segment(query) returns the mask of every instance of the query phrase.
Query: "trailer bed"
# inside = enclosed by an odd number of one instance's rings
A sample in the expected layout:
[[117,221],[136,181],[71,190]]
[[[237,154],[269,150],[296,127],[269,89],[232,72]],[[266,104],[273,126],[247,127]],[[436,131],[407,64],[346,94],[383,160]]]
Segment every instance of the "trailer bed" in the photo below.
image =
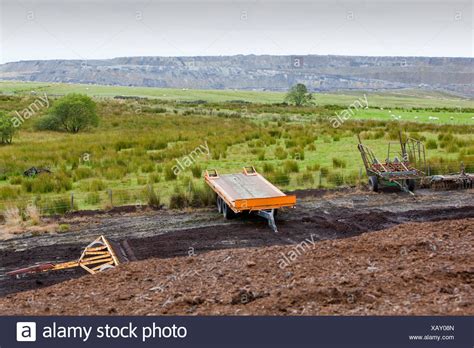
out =
[[228,216],[227,210],[229,209],[234,213],[238,213],[246,211],[253,212],[268,219],[271,227],[276,231],[276,226],[274,222],[274,214],[277,209],[284,207],[293,207],[296,203],[296,196],[292,195],[287,195],[281,191],[262,176],[252,167],[246,167],[242,173],[219,175],[216,170],[210,172],[206,170],[205,181],[217,194],[217,204],[219,212],[223,212],[226,217]]
[[251,172],[244,170],[244,173],[216,175],[206,174],[206,181],[217,194],[221,196],[224,200],[234,212],[239,212],[245,210],[253,210],[276,209],[286,206],[294,206],[296,203],[296,196],[289,196],[285,194],[255,171]]

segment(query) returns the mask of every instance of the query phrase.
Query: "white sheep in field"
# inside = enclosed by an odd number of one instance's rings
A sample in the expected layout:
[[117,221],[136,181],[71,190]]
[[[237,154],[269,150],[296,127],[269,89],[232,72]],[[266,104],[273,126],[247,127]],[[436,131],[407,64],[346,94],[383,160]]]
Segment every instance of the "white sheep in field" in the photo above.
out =
[[439,118],[438,117],[430,116],[429,115],[429,120],[439,120]]

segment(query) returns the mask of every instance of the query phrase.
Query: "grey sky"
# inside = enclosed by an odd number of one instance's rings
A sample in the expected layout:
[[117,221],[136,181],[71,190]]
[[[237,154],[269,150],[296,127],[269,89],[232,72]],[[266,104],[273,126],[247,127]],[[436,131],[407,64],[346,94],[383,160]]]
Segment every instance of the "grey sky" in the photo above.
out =
[[439,1],[420,0],[416,1],[361,0],[345,1],[188,1],[131,0],[79,1],[1,0],[0,62],[37,59],[95,59],[125,56],[166,56],[260,54],[309,54],[427,56],[473,57],[473,6],[471,0]]

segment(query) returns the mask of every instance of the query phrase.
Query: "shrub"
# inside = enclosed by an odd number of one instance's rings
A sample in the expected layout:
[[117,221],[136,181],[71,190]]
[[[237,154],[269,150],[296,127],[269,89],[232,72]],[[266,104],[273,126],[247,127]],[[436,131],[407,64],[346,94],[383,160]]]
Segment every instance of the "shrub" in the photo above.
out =
[[100,198],[100,194],[97,192],[91,192],[89,193],[88,193],[85,199],[85,203],[91,205],[95,205],[99,204],[101,200]]
[[158,194],[155,191],[152,185],[148,185],[145,190],[144,194],[148,205],[152,207],[159,207],[160,205],[160,198]]
[[336,158],[332,158],[333,168],[346,168],[346,162],[344,160]]
[[144,148],[149,151],[152,150],[162,150],[167,148],[168,144],[166,141],[163,141],[153,140],[149,142],[147,142],[144,146]]
[[454,153],[459,151],[458,145],[455,143],[449,143],[447,147],[446,146],[446,151],[449,153]]
[[166,113],[167,111],[167,109],[162,107],[155,107],[150,109],[150,112],[155,113]]
[[0,110],[0,144],[10,144],[12,143],[13,135],[16,133],[18,126],[15,127],[13,119],[4,112]]
[[361,179],[358,171],[351,171],[343,177],[344,184],[353,185],[360,185],[361,183]]
[[18,187],[7,185],[3,186],[0,186],[0,199],[4,200],[17,198],[20,194],[20,190]]
[[215,201],[215,193],[206,185],[201,185],[197,187],[191,184],[190,191],[191,191],[190,200],[189,204],[193,207],[202,207],[211,206]]
[[287,158],[288,154],[281,146],[279,146],[275,148],[274,153],[275,157],[280,160],[282,160]]
[[[37,206],[39,207],[43,215],[50,214],[48,215],[59,214],[64,214],[69,211],[73,210],[71,204],[70,197],[65,196],[63,197],[53,198],[41,199],[36,202]],[[74,209],[78,209],[75,206]]]
[[426,148],[429,149],[436,149],[438,148],[438,144],[437,144],[436,140],[432,139],[429,139],[426,143]]
[[59,192],[68,191],[72,189],[72,183],[69,177],[63,173],[59,172],[54,174],[41,174],[33,178],[26,179],[22,181],[22,186],[25,191],[31,193],[42,193]]
[[92,179],[92,180],[81,182],[81,187],[84,191],[95,192],[104,190],[106,187],[105,183],[100,179]]
[[161,177],[160,174],[156,173],[149,173],[148,176],[148,183],[151,184],[157,183],[159,182]]
[[308,171],[319,171],[320,169],[320,164],[316,163],[312,164],[314,165],[308,165],[307,168]]
[[295,149],[290,152],[291,158],[298,160],[304,160],[305,156],[304,149],[300,148],[296,149]]
[[27,219],[29,219],[32,225],[36,225],[40,224],[41,220],[40,212],[39,208],[35,205],[34,204],[30,204],[25,208],[25,212]]
[[309,172],[307,172],[300,174],[297,178],[297,184],[299,185],[310,184],[314,184],[314,178],[313,174]]
[[327,182],[336,186],[340,186],[344,184],[344,177],[342,173],[340,172],[330,172],[327,176]]
[[276,185],[285,186],[289,185],[290,181],[290,178],[288,174],[283,172],[284,171],[277,171],[271,176],[272,180],[270,181]]
[[201,178],[202,172],[202,167],[197,164],[196,164],[191,167],[191,171],[194,178]]
[[133,202],[133,198],[131,193],[129,190],[123,189],[112,190],[112,201],[113,205],[127,204],[131,202],[136,203],[138,202]]
[[92,169],[87,167],[82,167],[75,169],[73,173],[73,177],[74,181],[78,181],[80,180],[89,178],[94,176],[94,173]]
[[150,173],[154,171],[155,169],[155,163],[153,162],[149,162],[144,164],[140,167],[141,172],[144,173]]
[[166,181],[176,180],[177,176],[177,174],[175,171],[175,166],[169,164],[164,167],[164,176]]
[[454,140],[454,136],[450,133],[442,133],[438,134],[438,141],[449,142],[453,141]]
[[422,141],[422,142],[426,141],[426,137],[416,132],[410,132],[409,136],[414,139],[416,139]]
[[[85,95],[78,94],[69,94],[56,101],[52,108],[51,113],[47,118],[50,118],[49,123],[54,126],[71,133],[77,133],[80,131],[90,127],[97,127],[99,123],[99,119],[96,113],[96,104],[91,98]],[[57,130],[57,128],[53,128],[52,130]]]
[[40,118],[38,118],[34,125],[34,128],[39,131],[59,131],[61,128],[59,121],[56,117],[49,115],[47,115]]
[[301,106],[311,104],[313,101],[313,95],[309,92],[307,88],[304,84],[299,83],[295,85],[288,91],[284,101],[297,106]]
[[326,167],[321,167],[320,170],[321,176],[325,177],[326,176],[329,174],[329,169]]
[[23,178],[20,176],[13,176],[15,177],[11,177],[9,181],[11,185],[21,185]]
[[272,173],[274,172],[274,168],[273,164],[266,162],[263,165],[263,172],[266,173]]
[[115,143],[114,147],[117,152],[122,150],[125,149],[130,149],[137,145],[137,143],[136,142],[120,140],[116,143]]
[[188,204],[188,199],[185,193],[176,188],[174,193],[171,195],[170,200],[169,208],[172,209],[182,209],[189,205]]
[[20,209],[17,207],[7,207],[4,212],[4,214],[6,225],[16,226],[22,222],[22,218],[20,213]]
[[64,233],[69,231],[70,229],[70,225],[66,224],[60,224],[58,230],[59,233]]
[[118,166],[109,166],[109,167],[101,169],[102,173],[103,176],[108,180],[116,180],[124,178],[124,176],[126,176],[128,170],[126,167]]
[[288,160],[284,162],[284,169],[286,173],[295,173],[299,172],[299,167],[297,162],[293,160]]

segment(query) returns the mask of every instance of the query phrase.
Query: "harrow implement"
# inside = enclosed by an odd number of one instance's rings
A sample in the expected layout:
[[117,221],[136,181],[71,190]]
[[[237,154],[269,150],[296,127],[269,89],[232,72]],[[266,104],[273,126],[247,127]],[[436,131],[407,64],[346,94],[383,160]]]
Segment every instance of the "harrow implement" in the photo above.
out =
[[461,164],[461,169],[460,173],[449,174],[445,175],[435,175],[431,176],[430,181],[430,187],[435,190],[445,190],[468,189],[472,189],[474,186],[474,174],[466,173],[465,168],[463,164]]
[[404,191],[413,194],[416,186],[416,181],[422,179],[426,174],[418,168],[421,167],[426,167],[425,150],[424,145],[419,141],[412,138],[407,138],[404,142],[400,132],[399,137],[400,152],[394,151],[391,143],[388,144],[388,149],[387,156],[384,162],[379,161],[372,150],[361,142],[360,134],[358,137],[358,146],[366,171],[369,181],[369,186],[372,191],[377,192],[380,186],[397,186]]

